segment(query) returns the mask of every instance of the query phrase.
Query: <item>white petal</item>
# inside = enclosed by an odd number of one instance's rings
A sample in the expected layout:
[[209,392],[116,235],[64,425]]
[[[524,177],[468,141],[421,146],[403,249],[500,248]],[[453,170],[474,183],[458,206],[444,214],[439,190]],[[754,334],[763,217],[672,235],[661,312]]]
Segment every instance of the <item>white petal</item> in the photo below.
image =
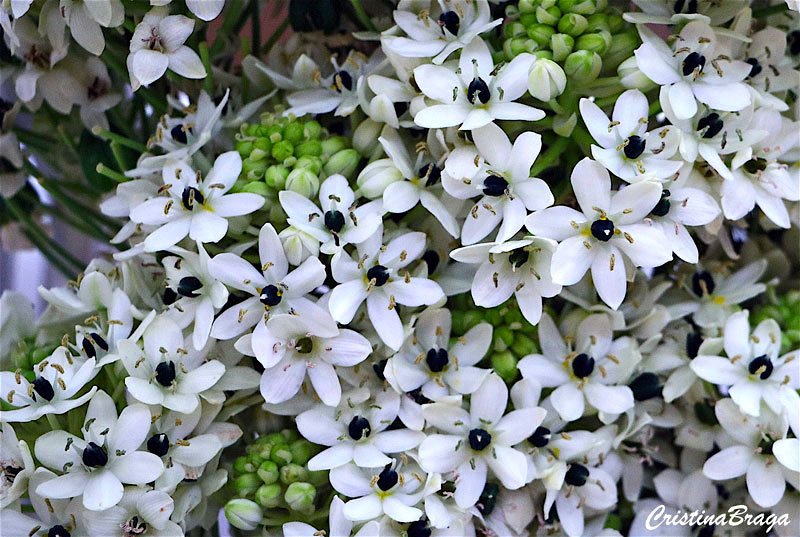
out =
[[711,479],[716,480],[724,480],[738,477],[746,473],[753,457],[751,447],[741,445],[737,445],[725,449],[710,457],[705,463],[703,467],[704,474]]

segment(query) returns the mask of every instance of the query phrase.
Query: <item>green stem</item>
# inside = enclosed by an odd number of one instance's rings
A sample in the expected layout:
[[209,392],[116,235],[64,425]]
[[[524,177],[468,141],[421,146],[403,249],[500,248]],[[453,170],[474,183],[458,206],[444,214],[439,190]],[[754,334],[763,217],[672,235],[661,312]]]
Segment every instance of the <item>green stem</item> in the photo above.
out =
[[358,19],[365,28],[370,31],[375,32],[378,30],[375,27],[361,4],[360,0],[349,0],[352,6]]
[[551,166],[559,157],[570,141],[568,138],[560,137],[545,151],[540,158],[536,160],[531,170],[531,176],[536,176],[544,170]]
[[651,117],[657,114],[662,111],[660,100],[656,99],[655,101],[650,104],[648,111],[648,116]]
[[752,11],[752,18],[764,18],[776,14],[782,13],[788,9],[786,2],[782,1],[781,3],[774,5],[758,9]]
[[14,131],[19,141],[24,144],[34,148],[47,151],[51,150],[51,146],[56,144],[57,140],[43,134],[32,132],[15,126]]
[[[128,163],[126,161],[125,155],[121,145],[115,141],[109,144],[111,150],[115,160],[120,170],[123,172],[129,169]],[[98,163],[99,167],[102,163]],[[127,177],[126,179],[123,182],[127,181]],[[117,179],[111,178],[115,180]]]
[[210,59],[208,43],[204,41],[198,44],[199,55],[206,70],[206,76],[203,82],[205,91],[211,96],[213,96],[214,87],[214,83],[212,65]]
[[147,152],[147,147],[143,144],[137,141],[101,128],[102,127],[96,126],[92,129],[92,133],[107,140],[116,142],[122,145],[130,148],[140,153],[144,153]]
[[95,209],[67,195],[60,190],[58,182],[52,181],[46,181],[40,180],[40,184],[58,201],[64,205],[73,212],[87,218],[92,218],[100,223],[113,229],[119,229],[119,223],[115,220],[102,214]]
[[63,428],[58,419],[56,415],[49,413],[46,416],[48,423],[50,426],[52,430],[62,430]]
[[64,124],[59,124],[56,129],[59,135],[65,144],[70,149],[74,156],[78,157],[79,160],[81,156],[78,146],[75,142],[69,135],[63,125]]
[[31,199],[33,195],[25,195],[25,192],[21,192],[24,198],[33,203],[36,203],[41,210],[62,222],[78,230],[87,235],[95,238],[104,242],[109,240],[108,234],[94,224],[89,220],[83,220],[69,213],[63,213],[55,207],[42,204],[37,200]]
[[616,103],[617,99],[618,99],[622,92],[620,92],[613,95],[605,97],[595,100],[595,103],[598,107],[603,108],[609,105]]
[[587,130],[580,125],[576,125],[572,133],[572,138],[577,142],[585,156],[591,157],[591,146],[594,142],[594,140]]

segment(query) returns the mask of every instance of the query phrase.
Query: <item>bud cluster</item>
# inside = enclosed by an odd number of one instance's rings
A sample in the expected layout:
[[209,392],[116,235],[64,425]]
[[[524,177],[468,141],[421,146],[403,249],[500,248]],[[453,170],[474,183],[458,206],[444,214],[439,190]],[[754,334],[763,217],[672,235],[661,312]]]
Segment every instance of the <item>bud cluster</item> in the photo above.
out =
[[633,51],[639,44],[639,39],[633,27],[625,22],[620,15],[607,8],[607,0],[521,0],[516,4],[506,7],[506,21],[504,28],[503,53],[507,61],[522,53],[531,53],[540,58],[558,63],[564,70],[569,80],[581,85],[587,84],[597,78],[602,71],[613,72],[622,60],[631,56]]
[[272,519],[278,518],[299,519],[315,512],[318,488],[323,488],[328,482],[327,471],[308,471],[307,463],[319,450],[307,440],[299,438],[296,431],[286,429],[278,433],[273,433],[258,438],[251,444],[246,447],[246,453],[234,461],[232,482],[237,500],[232,500],[226,508],[226,513],[230,522],[236,526],[239,510],[255,513],[254,504]]

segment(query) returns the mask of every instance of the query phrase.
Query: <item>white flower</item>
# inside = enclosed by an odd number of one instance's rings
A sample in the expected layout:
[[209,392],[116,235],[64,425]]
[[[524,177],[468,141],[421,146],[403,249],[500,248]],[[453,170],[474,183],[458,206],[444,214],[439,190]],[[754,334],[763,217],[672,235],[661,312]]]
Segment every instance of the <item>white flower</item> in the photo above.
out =
[[573,189],[582,213],[568,207],[561,206],[544,209],[529,215],[525,223],[530,233],[560,241],[552,260],[552,282],[563,285],[574,285],[591,267],[592,279],[600,298],[614,310],[621,304],[626,292],[626,259],[636,266],[647,267],[661,266],[672,258],[671,251],[663,249],[664,237],[660,230],[649,225],[644,220],[660,200],[662,190],[659,184],[647,181],[625,187],[611,195],[611,181],[606,168],[586,157],[574,167],[571,179]]
[[0,4],[0,26],[7,37],[7,44],[13,54],[20,43],[14,31],[14,24],[15,20],[20,18],[27,13],[34,0],[9,0]]
[[226,218],[249,214],[259,209],[264,203],[264,198],[257,194],[247,193],[226,194],[238,178],[242,165],[242,159],[238,152],[230,151],[219,156],[205,178],[201,180],[187,163],[180,161],[171,161],[165,164],[163,170],[164,185],[158,192],[167,194],[150,199],[131,210],[131,220],[139,223],[159,226],[146,237],[144,244],[146,252],[164,250],[176,244],[188,235],[193,240],[204,243],[217,242],[225,236],[229,225]]
[[253,267],[251,263],[232,253],[219,254],[212,259],[209,265],[209,271],[212,276],[231,287],[248,293],[250,297],[226,310],[219,315],[212,326],[211,336],[218,339],[227,340],[239,335],[255,326],[254,336],[258,342],[269,318],[275,314],[289,313],[309,318],[309,324],[313,326],[317,335],[330,338],[338,333],[338,329],[325,310],[305,296],[325,282],[326,273],[325,268],[317,257],[309,257],[301,265],[291,272],[279,238],[271,224],[264,224],[259,233],[258,247],[260,262],[260,270]]
[[[557,476],[563,483],[556,489],[548,488],[544,506],[544,515],[548,516],[554,502],[562,528],[568,537],[580,537],[584,536],[586,509],[604,511],[612,507],[617,502],[616,481],[604,470],[597,467],[584,465],[577,461],[566,464],[561,463],[549,478],[558,481]],[[545,484],[549,485],[546,479]]]
[[611,121],[595,103],[583,97],[580,102],[581,116],[593,137],[602,147],[592,145],[592,155],[615,175],[628,182],[635,182],[648,173],[662,180],[673,176],[684,164],[679,160],[670,160],[678,148],[680,138],[678,130],[667,126],[647,132],[648,120],[648,102],[644,94],[637,90],[629,90],[620,95],[615,104]]
[[14,409],[0,411],[0,417],[5,422],[26,422],[36,420],[47,414],[62,414],[82,405],[92,397],[98,387],[93,386],[88,392],[76,398],[76,396],[96,374],[94,358],[83,361],[71,356],[65,347],[58,347],[50,356],[34,367],[35,378],[31,383],[18,372],[4,371],[0,372],[0,399]]
[[505,65],[496,69],[487,45],[481,38],[475,38],[461,53],[457,70],[448,67],[428,64],[417,67],[414,71],[414,79],[425,96],[436,103],[416,113],[414,120],[418,126],[426,128],[439,128],[460,125],[460,130],[470,130],[478,128],[499,119],[534,121],[544,118],[544,112],[531,106],[514,102],[526,92],[528,71],[534,59],[531,54],[521,54]]
[[451,258],[463,263],[480,264],[472,283],[471,292],[476,305],[487,308],[498,306],[514,295],[521,312],[529,323],[537,325],[542,313],[542,297],[552,297],[560,293],[562,286],[553,282],[551,276],[552,257],[556,247],[555,241],[543,238],[527,237],[522,239],[498,244],[480,244],[456,249],[451,252]]
[[167,305],[163,313],[165,317],[175,320],[182,329],[193,323],[192,341],[195,350],[202,350],[207,343],[216,312],[226,304],[229,294],[223,282],[213,277],[209,270],[210,259],[203,245],[198,243],[198,253],[176,248],[170,249],[181,257],[170,256],[163,259],[162,263],[165,269],[168,288],[172,291],[175,301]]
[[307,198],[293,191],[286,190],[279,192],[279,199],[282,207],[288,216],[288,223],[314,237],[322,244],[320,251],[327,254],[334,254],[347,244],[359,244],[372,235],[381,223],[380,202],[373,202],[357,207],[355,203],[355,195],[344,176],[337,174],[326,178],[320,187],[319,198],[321,209]]
[[[338,496],[334,496],[331,501],[329,512],[329,534],[331,537],[335,536],[350,537],[353,525],[352,521],[348,520],[344,514],[344,501]],[[305,537],[320,534],[318,530],[312,526],[306,523],[297,521],[284,524],[282,528],[284,537]]]
[[[225,0],[186,0],[186,5],[188,8],[195,16],[204,21],[211,21],[217,17],[221,12],[225,4]],[[150,0],[150,6],[165,6],[170,4],[172,0]]]
[[0,432],[0,480],[0,509],[4,508],[17,501],[26,491],[28,487],[28,481],[36,468],[27,443],[23,440],[18,440],[16,433],[9,423],[3,422]]
[[758,91],[767,106],[783,111],[788,109],[788,104],[782,99],[772,95],[790,89],[797,88],[800,84],[800,72],[793,68],[793,62],[786,54],[786,33],[779,28],[767,27],[751,35],[752,40],[743,55],[747,57],[746,62],[752,66],[747,78],[749,85]]
[[318,336],[315,324],[304,320],[302,316],[288,315],[279,315],[271,318],[265,331],[254,333],[250,341],[255,354],[265,369],[261,378],[261,393],[267,403],[276,404],[287,401],[298,392],[307,375],[316,394],[324,404],[335,407],[339,404],[342,392],[339,378],[334,366],[349,367],[362,362],[373,351],[369,341],[355,331],[345,329],[339,330],[337,334]]
[[92,0],[88,1],[60,0],[60,11],[70,29],[71,35],[79,45],[92,54],[99,56],[105,48],[105,43],[102,28],[111,28],[119,26],[123,23],[125,12],[122,2],[118,0]]
[[6,363],[6,358],[19,342],[35,335],[36,331],[36,325],[33,303],[21,292],[10,290],[4,290],[0,296],[0,363],[3,369],[10,369],[11,365]]
[[450,343],[451,321],[450,311],[446,309],[427,309],[418,316],[413,337],[408,338],[398,353],[389,359],[384,368],[384,375],[387,381],[400,393],[410,392],[421,388],[421,393],[428,399],[437,400],[450,394],[449,389],[462,394],[472,393],[480,386],[490,371],[474,367],[486,354],[492,341],[492,327],[487,323],[479,323],[452,344]]
[[170,520],[174,504],[173,499],[165,492],[158,490],[147,490],[141,487],[127,489],[119,503],[115,506],[102,512],[90,511],[86,514],[86,524],[91,535],[101,535],[109,537],[126,537],[143,534],[155,537],[175,537],[182,534],[183,530],[174,522]]
[[539,58],[531,65],[528,77],[528,90],[531,96],[545,102],[552,100],[559,96],[564,92],[567,82],[567,78],[562,67],[557,63],[551,60],[544,58]]
[[23,513],[12,507],[6,507],[0,511],[0,534],[10,536],[47,535],[51,532],[55,535],[66,535],[65,531],[70,531],[74,535],[87,535],[84,522],[84,516],[86,512],[80,501],[71,501],[64,499],[46,499],[36,492],[39,486],[57,478],[55,474],[43,467],[38,467],[31,477],[28,486],[28,496],[34,512],[27,511]]
[[519,135],[512,145],[504,131],[496,125],[491,123],[472,131],[476,151],[465,148],[456,148],[448,159],[445,168],[448,175],[443,178],[443,185],[448,192],[455,197],[463,199],[481,193],[481,197],[472,208],[464,223],[460,238],[463,244],[472,244],[486,237],[500,224],[495,242],[503,242],[509,239],[522,228],[527,212],[542,209],[551,205],[554,199],[547,184],[543,180],[530,177],[530,170],[541,148],[541,136],[533,132],[526,132]]
[[800,357],[800,352],[796,351],[778,357],[781,343],[781,329],[773,319],[764,320],[750,333],[747,310],[735,313],[728,318],[724,330],[724,347],[727,358],[706,355],[698,356],[691,362],[691,367],[699,377],[716,384],[730,385],[728,392],[731,398],[746,415],[759,417],[762,399],[775,414],[782,414],[785,405],[800,404],[800,398],[795,391],[800,388],[800,375],[797,361]]
[[184,44],[194,30],[194,20],[182,15],[168,15],[168,8],[157,7],[150,10],[136,27],[130,42],[130,53],[127,59],[127,65],[130,76],[132,88],[136,90],[142,85],[148,85],[162,77],[168,68],[180,76],[194,79],[205,78],[206,71],[197,53]]
[[[112,85],[106,65],[99,58],[89,57],[81,68],[76,74],[83,85],[83,90],[76,101],[80,108],[80,114],[83,124],[90,130],[97,125],[108,131],[109,124],[105,114],[107,110],[111,109],[121,101],[123,95],[111,91]],[[92,1],[82,3],[88,5]]]
[[[444,296],[439,284],[425,278],[411,276],[407,267],[424,253],[425,245],[425,234],[420,232],[409,232],[397,236],[384,247],[381,243],[382,234],[380,229],[369,239],[358,246],[357,258],[353,258],[342,251],[336,254],[331,261],[332,276],[340,284],[333,288],[328,305],[331,314],[336,321],[346,325],[351,322],[359,306],[365,301],[370,321],[383,342],[394,350],[400,349],[404,337],[403,324],[394,305],[399,304],[414,307],[434,304]],[[400,269],[406,269],[404,274]]]
[[754,502],[761,507],[768,508],[778,503],[783,497],[787,480],[792,484],[796,483],[800,466],[798,456],[800,445],[797,438],[786,438],[786,427],[780,418],[767,410],[768,415],[757,421],[742,412],[731,399],[724,399],[716,403],[715,410],[717,418],[726,431],[734,439],[734,444],[723,449],[709,458],[703,466],[703,473],[712,480],[726,480],[745,475],[748,493]]
[[88,510],[101,511],[116,505],[123,498],[123,483],[144,485],[157,479],[164,469],[162,461],[155,455],[137,450],[144,441],[150,426],[151,413],[145,405],[131,405],[126,407],[118,417],[114,403],[105,392],[100,391],[95,394],[90,403],[81,430],[83,438],[58,430],[46,433],[37,439],[35,447],[36,458],[47,467],[63,472],[65,474],[37,486],[36,493],[45,497],[59,499],[83,497],[83,506]]
[[531,435],[544,418],[546,411],[540,408],[525,408],[512,411],[504,416],[508,397],[508,390],[504,382],[493,372],[486,379],[479,389],[471,395],[469,412],[461,408],[459,400],[423,405],[423,413],[428,424],[446,434],[430,434],[419,447],[420,466],[428,472],[453,472],[457,473],[455,496],[456,504],[465,509],[474,505],[478,500],[485,486],[489,467],[505,488],[513,490],[523,487],[527,480],[526,455],[512,447]]
[[632,391],[628,386],[615,384],[627,381],[635,358],[630,339],[624,337],[614,340],[608,316],[601,314],[594,314],[587,317],[578,325],[576,338],[573,345],[568,346],[549,315],[543,315],[538,326],[542,354],[532,354],[520,360],[518,367],[524,378],[536,380],[542,387],[555,387],[550,396],[550,403],[564,421],[573,421],[585,414],[585,400],[600,412],[609,415],[617,415],[633,407],[634,403]]
[[735,111],[743,109],[751,102],[750,89],[742,81],[750,74],[751,66],[746,62],[730,59],[717,43],[718,38],[714,30],[703,20],[694,20],[685,25],[671,47],[644,25],[637,26],[643,43],[635,52],[639,69],[653,81],[665,87],[668,91],[666,98],[679,118],[686,119],[696,114],[698,100],[716,110]]
[[225,366],[217,360],[204,361],[207,350],[203,351],[187,350],[182,332],[175,322],[163,316],[157,316],[143,333],[143,348],[139,347],[136,342],[129,340],[120,341],[119,346],[122,360],[129,375],[125,380],[125,384],[131,396],[137,400],[149,405],[159,405],[184,413],[191,413],[200,403],[199,394],[209,389],[221,378],[225,371]]
[[336,408],[323,405],[318,405],[298,415],[296,421],[300,434],[313,443],[329,447],[318,454],[309,461],[308,466],[311,471],[324,470],[338,467],[353,461],[356,466],[367,468],[384,466],[393,460],[385,454],[403,452],[416,448],[424,437],[423,433],[406,429],[386,430],[397,416],[399,402],[394,393],[378,392],[371,398],[369,388],[360,388],[344,394],[342,403]]
[[[436,9],[430,10],[431,1],[419,3],[414,6],[416,13],[410,10],[398,9],[393,12],[393,17],[396,24],[408,37],[396,37],[385,40],[385,46],[391,51],[401,56],[412,58],[421,57],[432,57],[433,64],[441,64],[454,52],[465,47],[479,35],[488,31],[502,23],[502,19],[491,20],[491,14],[488,0],[438,0],[440,11],[435,19]],[[425,4],[429,4],[427,8],[423,8]]]
[[421,494],[418,490],[422,484],[414,476],[416,465],[407,468],[396,467],[393,460],[379,470],[364,470],[352,464],[349,464],[335,468],[330,472],[330,481],[335,490],[351,498],[343,507],[343,514],[347,519],[355,521],[371,520],[385,514],[394,521],[405,523],[413,522],[419,519],[423,513],[419,508],[413,506],[418,503]]
[[632,2],[643,11],[641,12],[629,12],[622,15],[626,21],[643,24],[680,24],[687,21],[700,20],[716,25],[724,23],[731,19],[749,4],[747,0],[729,0],[720,4],[714,2],[685,0],[676,1],[672,0],[640,0]]
[[698,298],[697,304],[691,307],[693,311],[693,319],[700,327],[722,327],[732,311],[733,307],[754,297],[765,291],[766,287],[765,283],[759,283],[767,268],[767,259],[761,259],[751,263],[731,274],[722,266],[709,270],[704,270],[701,266],[684,286]]

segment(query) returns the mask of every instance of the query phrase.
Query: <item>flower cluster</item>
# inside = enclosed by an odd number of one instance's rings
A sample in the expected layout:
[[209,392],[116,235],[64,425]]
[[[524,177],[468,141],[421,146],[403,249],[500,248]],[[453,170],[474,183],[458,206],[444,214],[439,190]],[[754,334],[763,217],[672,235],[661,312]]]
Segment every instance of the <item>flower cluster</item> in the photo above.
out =
[[[605,0],[523,0],[503,8],[487,0],[440,0],[350,7],[361,26],[357,43],[321,32],[341,26],[333,2],[292,2],[288,15],[295,32],[279,55],[244,57],[241,72],[202,62],[191,48],[193,19],[153,6],[132,29],[128,70],[137,97],[168,70],[185,78],[217,77],[171,98],[147,145],[113,132],[111,149],[122,171],[106,173],[120,184],[99,205],[100,217],[116,223],[113,255],[94,260],[66,286],[39,290],[48,307],[38,321],[20,294],[3,293],[0,338],[0,502],[2,535],[182,535],[230,525],[250,535],[397,537],[566,535],[599,537],[656,535],[647,522],[651,510],[722,512],[738,504],[792,521],[773,530],[780,537],[800,532],[800,357],[797,284],[800,215],[799,118],[800,17],[781,3],[640,1],[609,6]],[[26,19],[16,14],[5,41],[36,68],[45,99],[54,110],[68,85],[54,44],[24,54]],[[103,51],[89,29],[121,25],[123,6],[76,3],[60,8],[79,45],[96,55]],[[187,2],[185,7],[201,20],[216,18],[224,2]],[[682,535],[730,535],[733,525],[675,529]],[[48,18],[46,2],[38,13],[40,32]]]

